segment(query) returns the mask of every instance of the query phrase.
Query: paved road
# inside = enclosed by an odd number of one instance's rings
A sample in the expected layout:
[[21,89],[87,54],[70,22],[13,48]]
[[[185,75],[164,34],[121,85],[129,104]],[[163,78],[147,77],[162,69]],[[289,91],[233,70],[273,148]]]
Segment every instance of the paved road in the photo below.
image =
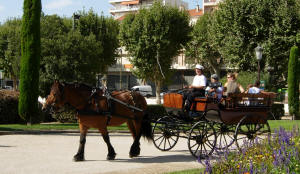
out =
[[0,135],[0,166],[1,174],[54,174],[98,174],[102,173],[119,174],[127,174],[142,173],[146,174],[161,173],[192,168],[198,168],[202,166],[190,154],[187,147],[186,139],[180,139],[178,143],[172,151],[166,152],[162,152],[156,149],[153,144],[141,139],[141,157],[131,159],[128,154],[132,142],[132,137],[128,134],[111,134],[111,141],[117,154],[115,161],[106,161],[107,148],[100,134],[92,133],[88,135],[87,139],[85,157],[86,161],[82,162],[73,162],[72,159],[78,148],[79,134],[75,133],[66,133],[64,134],[48,134],[26,135]]

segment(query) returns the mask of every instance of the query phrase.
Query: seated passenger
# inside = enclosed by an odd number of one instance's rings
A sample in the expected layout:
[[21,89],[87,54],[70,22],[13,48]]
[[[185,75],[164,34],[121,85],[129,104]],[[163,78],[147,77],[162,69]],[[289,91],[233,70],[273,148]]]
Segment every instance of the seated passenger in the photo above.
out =
[[245,91],[243,87],[236,81],[236,77],[233,73],[229,73],[227,76],[227,81],[224,86],[225,95],[228,96],[228,94],[233,93],[243,93]]
[[253,85],[250,89],[249,87],[248,93],[251,94],[258,94],[262,92],[263,91],[259,88],[260,84],[260,81],[257,80],[254,85],[254,87]]
[[223,93],[223,88],[222,83],[218,81],[218,76],[216,74],[212,74],[214,75],[211,75],[211,81],[206,89],[208,96],[215,97],[220,101],[222,97]]

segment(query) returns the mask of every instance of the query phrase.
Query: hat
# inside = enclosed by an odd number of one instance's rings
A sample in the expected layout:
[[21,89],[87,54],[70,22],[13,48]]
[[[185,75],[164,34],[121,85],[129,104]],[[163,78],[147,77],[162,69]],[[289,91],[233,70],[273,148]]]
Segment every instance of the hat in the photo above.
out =
[[213,79],[218,79],[218,78],[217,74],[212,74],[211,77]]
[[194,67],[197,69],[199,69],[203,70],[204,68],[202,65],[198,64]]

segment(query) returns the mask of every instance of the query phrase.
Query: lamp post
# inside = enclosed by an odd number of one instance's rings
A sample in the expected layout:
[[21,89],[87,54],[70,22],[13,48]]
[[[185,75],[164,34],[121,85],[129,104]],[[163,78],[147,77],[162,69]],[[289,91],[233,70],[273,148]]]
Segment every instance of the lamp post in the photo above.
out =
[[263,48],[259,46],[258,45],[255,49],[256,57],[258,61],[258,76],[257,80],[260,81],[260,62],[262,58],[262,54]]

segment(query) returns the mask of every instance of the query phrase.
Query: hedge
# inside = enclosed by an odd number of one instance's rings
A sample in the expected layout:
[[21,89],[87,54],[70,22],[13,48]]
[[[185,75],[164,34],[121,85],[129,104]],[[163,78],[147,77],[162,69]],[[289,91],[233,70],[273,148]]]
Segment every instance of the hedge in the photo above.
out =
[[[7,90],[0,90],[0,124],[8,124],[25,123],[25,120],[21,119],[21,118],[18,113],[18,108],[19,92],[15,91]],[[54,121],[49,113],[42,112],[41,107],[42,109],[42,105],[40,103],[38,106],[38,115],[33,121],[33,123],[46,122],[47,122]]]
[[19,117],[18,112],[18,99],[19,93],[17,92],[12,91],[8,90],[0,90],[0,123],[3,124],[21,123],[23,122],[21,118]]

